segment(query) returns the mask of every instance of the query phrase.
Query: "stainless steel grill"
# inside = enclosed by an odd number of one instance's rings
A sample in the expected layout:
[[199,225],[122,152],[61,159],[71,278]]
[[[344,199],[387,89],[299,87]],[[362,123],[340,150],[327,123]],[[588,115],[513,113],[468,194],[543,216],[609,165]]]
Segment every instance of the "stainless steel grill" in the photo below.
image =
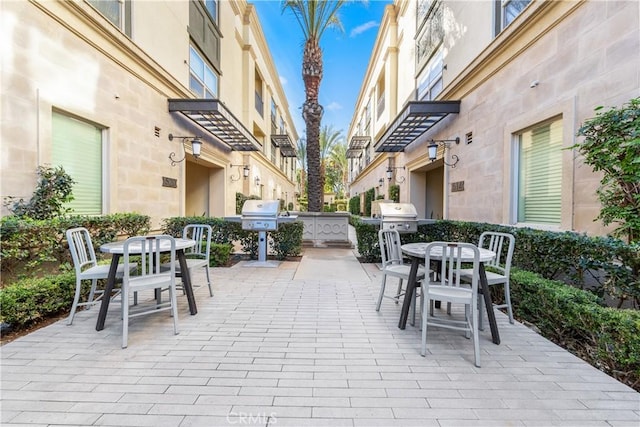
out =
[[265,231],[272,231],[277,229],[279,206],[280,201],[274,200],[248,200],[244,202],[241,214],[242,229],[246,230]]
[[418,221],[417,216],[417,211],[414,205],[410,203],[379,203],[380,213],[381,229],[395,229],[402,233],[413,233],[417,232]]

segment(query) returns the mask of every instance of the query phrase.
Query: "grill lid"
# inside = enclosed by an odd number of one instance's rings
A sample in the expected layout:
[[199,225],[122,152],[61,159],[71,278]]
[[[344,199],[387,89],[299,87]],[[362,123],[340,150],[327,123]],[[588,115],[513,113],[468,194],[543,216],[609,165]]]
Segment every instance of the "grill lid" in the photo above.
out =
[[417,211],[414,205],[410,203],[380,203],[379,206],[381,218],[382,220],[394,218],[395,219],[401,218],[404,220],[417,220]]
[[245,201],[242,208],[242,217],[246,217],[275,218],[278,216],[280,202],[277,200],[255,200],[251,199]]

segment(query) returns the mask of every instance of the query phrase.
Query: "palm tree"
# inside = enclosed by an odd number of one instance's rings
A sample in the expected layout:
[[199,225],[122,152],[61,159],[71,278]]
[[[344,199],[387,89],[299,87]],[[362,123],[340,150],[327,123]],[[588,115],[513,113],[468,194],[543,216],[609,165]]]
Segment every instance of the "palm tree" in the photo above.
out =
[[346,154],[348,146],[345,140],[342,140],[333,146],[329,159],[329,162],[334,170],[333,174],[335,177],[335,181],[333,184],[333,189],[341,198],[344,197],[347,185],[348,173],[348,160]]
[[313,212],[321,212],[323,205],[323,178],[321,169],[320,148],[320,125],[323,112],[323,108],[319,103],[319,89],[323,73],[322,49],[320,47],[320,39],[326,29],[332,27],[342,30],[342,25],[336,13],[347,0],[283,0],[282,5],[283,13],[287,8],[293,13],[301,27],[305,39],[303,52],[302,71],[306,97],[301,113],[306,125],[307,151],[308,185],[308,211]]
[[[332,168],[333,162],[333,154],[337,146],[344,142],[344,138],[342,134],[342,130],[336,130],[330,125],[326,125],[321,128],[319,141],[320,151],[320,156],[321,174],[324,187],[331,188],[332,191],[335,190],[335,182],[333,170],[329,171],[332,172],[330,177],[327,176],[327,167]],[[328,177],[331,182],[327,183]]]

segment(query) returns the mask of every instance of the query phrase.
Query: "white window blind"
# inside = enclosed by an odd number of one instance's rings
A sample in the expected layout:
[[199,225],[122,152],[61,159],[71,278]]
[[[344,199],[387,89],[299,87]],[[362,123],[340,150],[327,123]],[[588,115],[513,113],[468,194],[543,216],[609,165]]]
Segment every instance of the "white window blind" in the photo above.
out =
[[522,134],[520,140],[518,211],[518,222],[549,224],[559,224],[561,219],[561,190],[562,168],[562,124],[561,119],[535,128]]
[[59,113],[54,112],[52,119],[52,139],[53,143],[52,156],[52,166],[60,165],[75,181],[72,192],[74,200],[65,205],[72,209],[74,214],[83,215],[102,215],[102,131],[94,125]]

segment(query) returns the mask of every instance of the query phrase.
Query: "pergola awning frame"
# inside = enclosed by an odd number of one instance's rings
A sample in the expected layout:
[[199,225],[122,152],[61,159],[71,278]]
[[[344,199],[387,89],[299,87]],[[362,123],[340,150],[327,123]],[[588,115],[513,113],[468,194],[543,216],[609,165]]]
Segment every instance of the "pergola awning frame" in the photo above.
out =
[[223,143],[229,146],[232,150],[239,151],[261,151],[261,145],[252,133],[246,129],[240,121],[226,107],[222,102],[216,99],[169,99],[168,104],[169,112],[179,112],[210,133]]
[[280,148],[280,152],[283,157],[293,157],[293,158],[297,157],[297,152],[295,148],[289,135],[287,134],[271,134],[271,140],[274,145]]
[[461,101],[457,100],[451,101],[409,101],[386,131],[375,144],[375,152],[401,152],[410,144],[426,132],[446,116],[453,113],[459,113],[460,105]]

